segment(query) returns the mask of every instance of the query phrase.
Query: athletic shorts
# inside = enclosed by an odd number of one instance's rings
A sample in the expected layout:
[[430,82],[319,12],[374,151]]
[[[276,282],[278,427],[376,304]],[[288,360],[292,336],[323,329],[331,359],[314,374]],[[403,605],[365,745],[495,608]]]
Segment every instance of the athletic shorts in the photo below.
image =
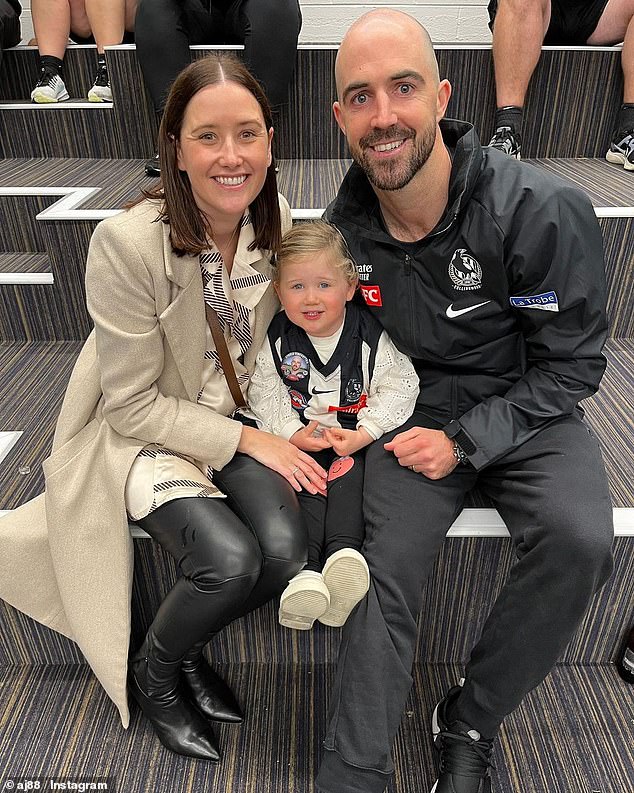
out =
[[[551,0],[551,20],[544,41],[548,45],[584,45],[595,30],[609,0]],[[494,19],[497,12],[498,0],[490,0],[488,7],[489,20],[489,28],[493,30]]]

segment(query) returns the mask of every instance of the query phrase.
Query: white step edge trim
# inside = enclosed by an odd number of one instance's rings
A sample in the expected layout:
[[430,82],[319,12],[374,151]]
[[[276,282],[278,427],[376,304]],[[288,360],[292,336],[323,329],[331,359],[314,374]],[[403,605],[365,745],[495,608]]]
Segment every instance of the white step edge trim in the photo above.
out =
[[113,110],[114,102],[87,102],[68,101],[45,103],[24,102],[0,103],[0,111],[21,110],[26,110],[42,112],[48,111],[75,109],[86,110]]
[[[496,510],[480,508],[467,508],[462,512],[449,530],[447,537],[465,537],[504,538],[509,536],[508,530]],[[615,537],[634,537],[634,508],[613,508],[615,531]],[[149,538],[148,533],[136,526],[130,526],[130,531],[132,538],[143,539]],[[11,513],[11,510],[0,510],[0,516]]]
[[[543,45],[541,50],[564,51],[619,51],[623,48],[621,44],[602,46],[576,45]],[[465,50],[469,49],[480,50],[492,50],[492,43],[439,42],[434,44],[434,50]],[[298,50],[335,50],[339,49],[339,43],[317,43],[303,42],[298,44]],[[245,49],[243,45],[190,45],[190,50],[232,50],[237,51]],[[136,50],[136,44],[106,45],[105,50]],[[37,50],[37,46],[19,45],[4,51],[19,50]],[[71,49],[89,49],[96,50],[96,45],[92,44],[88,45],[70,44]]]
[[22,434],[22,431],[4,431],[0,433],[0,463],[5,458],[14,445],[15,445]]
[[[0,196],[63,196],[63,198],[36,215],[37,220],[55,221],[60,220],[100,220],[121,213],[122,209],[99,210],[95,209],[79,209],[78,207],[92,196],[97,194],[102,188],[98,187],[20,187],[0,186]],[[602,218],[623,218],[634,217],[634,206],[632,207],[596,207],[595,212],[596,216]],[[325,207],[307,209],[293,208],[291,212],[293,220],[310,220],[320,218],[325,210]]]
[[[564,51],[619,51],[623,48],[621,44],[601,46],[575,45],[543,45],[541,50]],[[445,41],[432,44],[435,50],[492,50],[492,43],[472,43],[458,42],[454,43]],[[298,44],[297,50],[338,50],[340,43],[312,43],[304,41]],[[190,45],[190,50],[233,50],[237,51],[245,49],[243,45]],[[129,50],[136,49],[135,44],[121,44],[104,47],[108,50]],[[38,49],[34,47],[21,46],[20,49]],[[95,45],[80,45],[82,46],[95,48]]]
[[0,285],[29,285],[54,284],[53,274],[44,272],[22,273],[18,272],[14,273],[0,273]]

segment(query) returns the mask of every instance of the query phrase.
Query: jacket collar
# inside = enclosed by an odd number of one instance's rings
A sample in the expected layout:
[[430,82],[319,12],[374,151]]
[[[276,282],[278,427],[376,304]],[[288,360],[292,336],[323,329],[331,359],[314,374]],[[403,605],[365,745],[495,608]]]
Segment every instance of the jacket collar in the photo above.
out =
[[[174,283],[182,288],[187,288],[194,277],[200,278],[199,257],[190,255],[177,256],[171,245],[169,224],[161,223],[162,229],[164,258],[167,278]],[[259,249],[249,250],[250,245],[254,239],[254,232],[250,221],[245,220],[248,216],[244,215],[234,262],[253,268],[271,278],[272,269],[270,258],[264,257]]]
[[[439,123],[444,142],[452,155],[452,164],[447,207],[435,229],[428,236],[438,233],[448,227],[464,208],[473,191],[481,170],[483,159],[482,148],[477,135],[472,125],[466,122],[448,119],[444,119]],[[337,224],[354,226],[363,228],[368,235],[383,239],[387,233],[382,217],[377,196],[361,168],[355,162],[345,176],[337,196],[327,211],[327,215]]]

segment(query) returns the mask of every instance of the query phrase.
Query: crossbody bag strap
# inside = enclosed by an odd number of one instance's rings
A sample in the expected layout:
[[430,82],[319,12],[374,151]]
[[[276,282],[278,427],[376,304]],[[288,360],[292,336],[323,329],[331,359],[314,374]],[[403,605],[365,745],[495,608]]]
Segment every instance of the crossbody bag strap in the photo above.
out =
[[215,311],[205,301],[205,310],[207,320],[221,364],[225,377],[233,399],[238,408],[246,406],[242,392],[239,386],[234,367],[218,317]]

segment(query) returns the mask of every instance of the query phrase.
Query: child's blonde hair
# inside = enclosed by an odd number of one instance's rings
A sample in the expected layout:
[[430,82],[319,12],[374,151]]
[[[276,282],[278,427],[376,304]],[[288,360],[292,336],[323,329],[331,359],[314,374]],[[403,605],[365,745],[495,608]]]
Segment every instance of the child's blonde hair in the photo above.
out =
[[307,222],[296,223],[283,237],[276,261],[274,283],[279,284],[281,270],[285,262],[299,257],[328,251],[333,254],[333,263],[342,273],[349,284],[356,284],[358,280],[358,273],[356,265],[351,256],[344,238],[336,227],[322,220]]

